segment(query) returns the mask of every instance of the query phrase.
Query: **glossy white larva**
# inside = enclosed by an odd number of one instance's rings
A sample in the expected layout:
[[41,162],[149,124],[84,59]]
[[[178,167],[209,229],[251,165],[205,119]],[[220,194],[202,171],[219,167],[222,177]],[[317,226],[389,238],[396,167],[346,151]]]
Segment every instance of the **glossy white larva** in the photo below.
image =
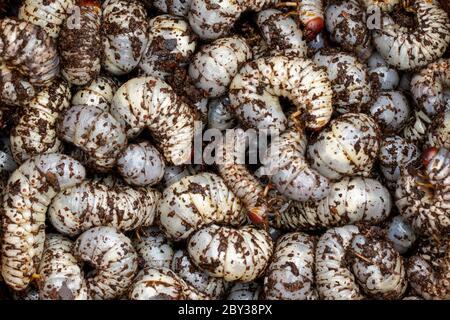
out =
[[175,251],[173,245],[157,227],[150,227],[143,229],[144,235],[133,240],[133,245],[140,259],[140,264],[144,267],[153,267],[158,268],[162,267],[166,268],[170,268],[171,266]]
[[383,133],[387,133],[392,132],[397,133],[403,128],[410,117],[411,110],[408,102],[404,94],[399,91],[383,91],[378,96],[376,100],[370,106],[369,112],[383,130]]
[[101,76],[91,81],[89,84],[84,86],[75,93],[72,98],[72,105],[83,105],[88,106],[99,107],[106,111],[108,110],[111,103],[114,95],[118,88],[118,84],[113,78]]
[[417,237],[411,227],[407,222],[401,215],[397,215],[392,219],[387,228],[386,233],[387,238],[391,243],[396,250],[401,254],[403,254],[409,250],[414,243]]
[[391,90],[396,89],[400,82],[400,77],[396,69],[388,65],[384,59],[378,52],[374,52],[369,58],[367,62],[368,67],[368,71],[372,81],[377,81],[379,86],[381,90]]

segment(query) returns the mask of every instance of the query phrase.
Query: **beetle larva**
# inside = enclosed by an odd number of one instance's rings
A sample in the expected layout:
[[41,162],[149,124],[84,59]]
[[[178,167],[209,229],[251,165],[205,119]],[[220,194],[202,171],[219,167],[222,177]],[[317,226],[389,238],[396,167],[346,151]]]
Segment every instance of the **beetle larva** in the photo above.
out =
[[173,245],[157,227],[148,227],[143,230],[145,236],[141,236],[133,240],[133,244],[140,259],[140,265],[144,267],[165,268],[170,268],[171,266],[175,251]]
[[118,84],[113,78],[101,76],[91,81],[89,84],[88,84],[76,92],[72,98],[72,105],[84,105],[88,106],[99,107],[106,111],[108,110],[111,103],[114,95],[118,88]]

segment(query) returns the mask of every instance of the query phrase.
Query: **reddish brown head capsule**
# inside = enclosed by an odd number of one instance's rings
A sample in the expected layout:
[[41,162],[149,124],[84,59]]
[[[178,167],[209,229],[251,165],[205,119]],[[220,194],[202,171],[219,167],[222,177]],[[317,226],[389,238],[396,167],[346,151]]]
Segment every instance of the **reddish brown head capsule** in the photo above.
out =
[[305,36],[310,40],[314,39],[317,35],[319,33],[320,33],[324,26],[324,22],[323,18],[319,17],[315,17],[317,18],[312,19],[306,23],[305,28]]
[[431,147],[427,149],[422,153],[422,162],[425,167],[428,166],[429,163],[438,152],[439,151],[438,148],[434,147]]
[[248,216],[251,221],[256,225],[262,227],[266,229],[268,226],[268,222],[267,217],[264,217],[261,208],[254,208],[248,211]]
[[100,9],[101,8],[101,4],[99,0],[78,0],[77,3],[78,6],[83,7],[95,7]]

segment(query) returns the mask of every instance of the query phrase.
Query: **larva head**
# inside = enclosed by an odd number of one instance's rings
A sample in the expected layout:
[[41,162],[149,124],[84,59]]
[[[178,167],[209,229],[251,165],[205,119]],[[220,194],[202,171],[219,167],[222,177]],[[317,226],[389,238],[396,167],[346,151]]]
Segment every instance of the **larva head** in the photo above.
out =
[[92,7],[100,9],[101,7],[101,2],[98,0],[77,0],[77,5],[81,7]]
[[314,39],[321,31],[324,27],[324,19],[320,17],[316,17],[308,21],[305,26],[305,36],[310,40]]
[[258,226],[262,227],[266,229],[268,226],[268,218],[266,213],[263,208],[259,207],[256,207],[249,210],[247,215],[252,222],[254,224]]
[[428,166],[428,165],[435,155],[438,153],[439,149],[435,147],[431,147],[427,149],[422,153],[422,162],[425,167]]

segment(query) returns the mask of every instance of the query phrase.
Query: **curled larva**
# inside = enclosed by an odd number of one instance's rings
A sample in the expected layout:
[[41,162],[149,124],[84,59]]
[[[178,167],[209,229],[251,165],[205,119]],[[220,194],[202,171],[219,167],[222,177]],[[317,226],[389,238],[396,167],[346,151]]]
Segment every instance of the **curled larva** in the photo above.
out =
[[145,141],[137,144],[129,144],[119,155],[117,161],[117,169],[127,183],[136,186],[150,186],[156,184],[163,178],[165,169],[165,163],[163,158],[159,151],[148,142]]
[[163,81],[153,77],[139,77],[128,81],[117,91],[113,99],[110,111],[115,118],[117,119],[125,126],[128,137],[132,137],[143,128],[148,128],[158,144],[166,160],[170,163],[176,165],[184,164],[191,158],[192,150],[192,144],[194,136],[194,125],[195,117],[194,113],[186,103],[178,96],[175,93],[171,87]]
[[236,119],[232,113],[229,109],[230,101],[228,96],[224,96],[219,98],[210,100],[208,103],[208,127],[217,129],[222,130],[230,129],[236,126]]
[[177,250],[174,255],[171,266],[171,269],[185,281],[189,285],[195,288],[200,292],[213,299],[219,299],[223,297],[228,286],[228,283],[221,278],[213,277],[209,275],[195,266],[190,259],[186,250]]
[[411,110],[408,102],[404,94],[399,91],[382,91],[371,105],[369,111],[371,115],[377,122],[383,130],[384,133],[399,132],[403,128],[410,117]]
[[64,23],[66,24],[75,23],[75,16],[70,16],[76,14],[75,5],[76,0],[54,0],[50,1],[46,0],[25,0],[20,8],[18,18],[33,24],[42,28],[47,34],[53,38],[58,38],[60,30]]
[[219,39],[209,44],[203,46],[194,56],[189,66],[189,75],[194,80],[197,87],[206,91],[209,97],[218,97],[225,94],[231,82],[241,67],[243,63],[251,59],[252,56],[250,47],[246,43],[245,39],[239,36],[233,36]]
[[330,125],[320,132],[316,139],[309,144],[307,152],[312,167],[318,171],[322,175],[331,179],[337,179],[346,175],[357,175],[368,176],[371,172],[375,162],[380,146],[380,134],[378,126],[372,118],[362,113],[347,113],[331,121]]
[[13,172],[8,181],[4,195],[3,217],[2,254],[1,260],[2,266],[1,270],[4,281],[15,290],[22,290],[26,288],[37,268],[42,255],[45,238],[45,214],[52,199],[56,194],[81,182],[85,176],[85,169],[80,163],[67,156],[56,154],[46,154],[34,157],[26,161],[17,169]]
[[109,299],[113,299],[121,296],[128,290],[135,276],[138,266],[138,257],[129,239],[114,228],[110,227],[95,227],[81,234],[75,242],[73,248],[73,253],[79,262],[85,262],[90,264],[95,270],[95,272],[87,275],[86,282],[89,297],[96,300]]
[[386,232],[385,230],[387,239],[391,242],[392,246],[401,254],[403,254],[409,250],[414,243],[417,237],[411,227],[407,222],[401,215],[396,215],[390,222],[388,226]]
[[[450,107],[443,113],[445,114],[440,114],[435,117],[431,130],[428,135],[428,145],[434,147],[442,147],[450,149]],[[450,99],[449,102],[450,104]]]
[[40,276],[39,282],[39,295],[42,300],[86,300],[88,297],[86,283],[84,278],[84,274],[72,252],[73,242],[69,239],[57,234],[46,234],[45,247],[39,267],[38,272]]
[[258,129],[278,130],[279,133],[286,129],[287,121],[280,104],[279,97],[288,98],[304,116],[306,125],[309,129],[319,129],[323,127],[329,122],[333,110],[331,101],[333,93],[326,72],[310,60],[299,58],[289,58],[285,56],[275,56],[267,58],[262,58],[246,63],[234,78],[230,85],[229,95],[231,103],[231,108],[241,122]]
[[117,82],[113,78],[101,76],[91,81],[89,84],[79,89],[73,96],[71,105],[75,106],[76,105],[83,105],[88,106],[99,107],[106,111],[108,110],[111,103],[114,95],[118,88]]
[[376,180],[368,178],[358,177],[345,177],[329,185],[331,191],[326,197],[319,201],[297,202],[290,202],[288,207],[284,210],[281,210],[280,223],[281,227],[288,230],[313,230],[341,226],[358,222],[364,222],[370,224],[378,224],[386,219],[390,214],[393,202],[389,193],[388,189]]
[[164,190],[163,195],[158,207],[158,216],[161,229],[170,238],[176,240],[181,240],[186,239],[196,230],[209,223],[218,223],[227,225],[238,226],[244,223],[246,219],[246,213],[239,199],[227,187],[222,179],[218,176],[207,172],[185,177],[169,186]]
[[383,90],[392,90],[396,88],[399,84],[400,78],[399,74],[396,69],[388,65],[378,52],[374,52],[369,58],[367,62],[368,70],[370,77],[373,82],[377,82],[376,86]]
[[270,300],[314,300],[319,298],[315,288],[314,272],[315,260],[315,237],[300,233],[288,233],[278,239],[274,249],[274,254],[268,267],[266,273],[264,280],[264,298]]
[[133,240],[133,245],[140,259],[139,264],[144,267],[165,268],[170,268],[174,257],[175,252],[173,245],[157,227],[149,227],[142,230],[144,235]]
[[0,60],[0,98],[2,102],[8,105],[15,106],[20,106],[27,105],[31,99],[35,96],[36,92],[35,88],[33,86],[26,78],[22,77],[18,71],[8,68],[4,62]]
[[239,229],[233,229],[228,227],[212,224],[196,232],[191,236],[187,245],[187,249],[192,262],[202,270],[213,276],[222,278],[226,281],[242,281],[246,282],[251,281],[263,275],[273,252],[273,244],[269,234],[263,230],[257,229],[250,226],[245,226]]
[[244,283],[240,282],[236,282],[231,288],[228,293],[227,300],[258,300],[260,295],[262,291],[262,285],[256,282],[246,282]]
[[49,218],[53,226],[60,232],[70,236],[74,236],[84,231],[96,226],[110,226],[122,231],[127,231],[141,227],[152,225],[155,218],[156,208],[161,197],[160,192],[148,187],[134,188],[124,185],[116,185],[110,186],[102,181],[88,180],[71,188],[65,190],[54,197],[49,208],[48,213]]
[[57,122],[60,114],[70,106],[71,92],[67,83],[60,81],[55,81],[49,86],[41,90],[34,98],[24,109],[23,113],[18,122],[11,132],[10,136],[11,144],[11,148],[15,159],[18,163],[22,163],[26,160],[33,156],[46,153],[53,153],[62,151],[62,144],[57,135]]
[[356,112],[360,112],[372,99],[373,92],[369,78],[367,67],[351,54],[326,49],[322,50],[315,54],[313,60],[318,66],[326,68],[329,81],[330,81],[333,94],[333,105],[336,105],[336,109],[339,113]]
[[139,63],[148,44],[148,20],[146,10],[143,4],[136,0],[105,0],[102,5],[103,20],[102,25],[103,58],[102,65],[107,71],[115,75],[123,75],[132,71]]
[[153,268],[147,267],[140,271],[131,287],[129,291],[129,298],[132,300],[207,300],[208,297],[191,286],[187,284],[184,280],[171,270],[167,268]]
[[64,113],[58,126],[58,133],[60,138],[65,141],[72,143],[83,151],[88,157],[87,164],[100,171],[109,171],[116,165],[117,159],[120,152],[126,145],[127,139],[124,129],[120,122],[113,117],[109,112],[105,111],[100,107],[81,105],[72,107]]
[[159,15],[149,21],[149,42],[145,52],[139,64],[139,68],[145,76],[153,76],[164,80],[165,77],[173,73],[174,68],[184,67],[191,60],[196,48],[196,41],[188,23],[183,18],[169,15]]
[[85,85],[97,77],[100,73],[102,48],[101,39],[101,5],[99,1],[95,0],[77,0],[77,7],[79,11],[77,25],[73,26],[69,23],[64,24],[59,35],[59,50],[61,57],[61,75],[70,83],[76,85]]

